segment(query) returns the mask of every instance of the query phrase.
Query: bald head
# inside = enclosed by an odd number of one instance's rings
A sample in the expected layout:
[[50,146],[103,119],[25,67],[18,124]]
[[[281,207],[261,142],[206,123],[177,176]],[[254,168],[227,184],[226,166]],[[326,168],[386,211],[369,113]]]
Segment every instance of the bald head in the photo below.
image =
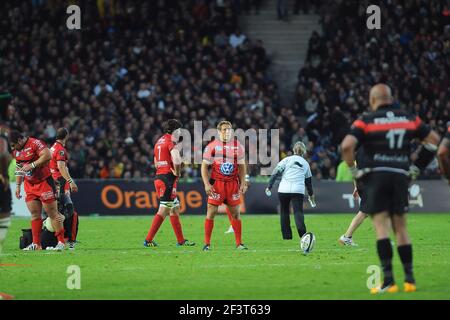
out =
[[389,104],[391,104],[393,101],[392,93],[390,87],[384,84],[378,84],[374,86],[373,86],[370,91],[370,104],[373,111],[377,110],[379,106]]

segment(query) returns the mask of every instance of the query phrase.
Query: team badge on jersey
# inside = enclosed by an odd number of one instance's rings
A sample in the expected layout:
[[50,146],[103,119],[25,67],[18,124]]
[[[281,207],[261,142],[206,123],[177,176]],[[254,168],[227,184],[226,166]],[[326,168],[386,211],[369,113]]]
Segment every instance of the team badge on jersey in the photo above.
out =
[[231,175],[233,173],[234,169],[234,164],[229,162],[225,162],[220,165],[220,172],[225,175]]

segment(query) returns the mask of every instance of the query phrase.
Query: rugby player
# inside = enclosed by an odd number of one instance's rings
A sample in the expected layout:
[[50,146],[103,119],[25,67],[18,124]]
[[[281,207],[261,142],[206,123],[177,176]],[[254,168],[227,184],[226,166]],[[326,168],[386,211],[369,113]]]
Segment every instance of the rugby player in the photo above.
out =
[[56,141],[50,149],[52,156],[50,163],[50,170],[57,188],[58,210],[59,212],[64,214],[65,218],[66,233],[68,240],[69,249],[74,249],[76,236],[76,232],[78,224],[78,214],[74,210],[74,206],[70,194],[78,192],[78,187],[77,185],[70,175],[67,165],[68,159],[68,154],[66,148],[66,144],[69,138],[69,131],[65,128],[57,128]]
[[144,241],[144,247],[155,247],[159,245],[153,240],[165,218],[170,214],[170,220],[177,239],[177,246],[192,246],[196,244],[184,238],[179,217],[180,209],[180,203],[177,197],[177,184],[181,171],[181,159],[180,152],[176,147],[173,135],[175,131],[181,128],[182,124],[177,119],[171,119],[163,124],[165,134],[155,142],[154,153],[154,162],[157,170],[154,184],[160,203],[159,211],[154,216],[150,229]]
[[[416,292],[416,284],[413,272],[413,254],[411,241],[408,234],[406,223],[406,214],[409,208],[408,197],[408,187],[410,178],[418,175],[434,158],[439,140],[439,136],[418,117],[400,108],[395,104],[390,88],[384,84],[378,84],[371,88],[369,100],[372,112],[363,115],[352,124],[351,131],[344,139],[341,146],[343,160],[348,164],[353,176],[357,180],[358,190],[362,190],[366,198],[365,212],[372,217],[377,239],[377,250],[384,274],[384,280],[381,286],[370,290],[372,294],[387,292],[391,293],[398,292],[398,287],[395,282],[392,267],[393,250],[389,236],[391,225],[396,236],[398,253],[402,262],[405,275],[404,292]],[[423,145],[414,164],[410,164],[411,143],[415,139],[422,141]],[[355,159],[354,152],[358,145],[364,146],[364,155],[357,168],[354,163]]]
[[[205,237],[203,250],[208,252],[211,248],[211,237],[214,225],[214,219],[218,211],[218,207],[224,202],[232,215],[231,223],[235,234],[236,246],[237,250],[247,250],[247,248],[242,242],[242,223],[240,217],[240,202],[241,194],[245,194],[247,188],[246,175],[245,152],[243,147],[233,136],[232,124],[228,121],[220,121],[217,127],[219,135],[219,139],[211,142],[207,145],[204,151],[201,172],[206,194],[208,196],[207,213],[204,226],[205,230]],[[208,172],[209,166],[212,166],[211,177]]]
[[[345,246],[358,246],[353,240],[353,234],[357,229],[363,222],[368,215],[365,212],[365,205],[366,203],[364,194],[359,189],[358,191],[356,180],[354,180],[354,185],[353,198],[356,200],[360,199],[359,208],[358,213],[354,217],[351,222],[346,232],[338,239],[339,243]],[[357,167],[358,159],[363,158],[363,149],[361,146],[356,153],[356,159],[355,164]]]
[[16,188],[15,195],[17,199],[22,198],[21,191],[22,182],[24,181],[24,190],[26,194],[25,201],[28,208],[31,214],[31,222],[33,242],[23,250],[41,250],[40,237],[42,229],[42,208],[46,212],[52,222],[58,242],[54,249],[60,251],[65,249],[64,229],[63,224],[64,220],[64,216],[59,213],[57,209],[56,194],[56,187],[50,171],[49,164],[51,157],[51,152],[42,141],[25,135],[15,130],[10,132],[9,139],[10,145],[13,150],[13,156],[16,160]]

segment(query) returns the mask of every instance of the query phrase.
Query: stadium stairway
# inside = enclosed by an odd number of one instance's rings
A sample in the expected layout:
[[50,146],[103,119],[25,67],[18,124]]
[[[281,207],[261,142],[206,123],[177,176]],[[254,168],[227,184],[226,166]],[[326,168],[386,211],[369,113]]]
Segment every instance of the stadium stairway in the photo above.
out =
[[295,89],[298,73],[303,64],[307,54],[309,39],[314,30],[321,32],[321,28],[319,22],[319,15],[310,13],[305,15],[301,10],[299,15],[293,15],[294,4],[294,0],[287,0],[288,6],[288,21],[284,21],[278,20],[276,0],[263,0],[259,14],[253,9],[249,15],[242,13],[240,17],[240,23],[243,33],[253,41],[258,39],[262,40],[268,56],[271,60],[271,64],[269,71],[278,85],[281,102],[284,106],[289,106],[293,104],[295,100]]

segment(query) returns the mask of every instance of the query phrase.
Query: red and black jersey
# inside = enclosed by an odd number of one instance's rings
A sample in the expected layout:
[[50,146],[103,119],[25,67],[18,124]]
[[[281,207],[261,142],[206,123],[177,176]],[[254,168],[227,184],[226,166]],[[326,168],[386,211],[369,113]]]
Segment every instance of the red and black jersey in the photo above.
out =
[[68,159],[68,155],[67,151],[63,145],[58,141],[56,141],[53,145],[50,150],[52,154],[52,158],[50,161],[50,170],[53,178],[56,180],[62,176],[59,170],[58,165],[58,161],[63,161],[67,163]]
[[176,146],[172,140],[172,134],[165,134],[160,138],[159,138],[155,144],[154,149],[154,158],[155,166],[157,170],[155,175],[172,173],[171,169],[175,168],[174,167],[171,154],[171,150]]
[[[21,150],[13,150],[13,156],[16,160],[16,166],[19,168],[26,164],[30,164],[35,161],[39,159],[39,155],[46,147],[45,143],[35,138],[29,137]],[[47,179],[51,175],[49,165],[48,163],[47,163],[37,168],[33,169],[29,171],[25,174],[25,180],[33,184],[39,183]]]
[[381,170],[389,168],[408,170],[410,164],[411,142],[415,139],[423,140],[430,132],[431,128],[427,125],[418,117],[393,105],[380,106],[375,112],[366,113],[357,120],[353,122],[351,129],[350,134],[356,137],[359,145],[364,147],[364,154],[358,162],[358,168],[378,168]]

